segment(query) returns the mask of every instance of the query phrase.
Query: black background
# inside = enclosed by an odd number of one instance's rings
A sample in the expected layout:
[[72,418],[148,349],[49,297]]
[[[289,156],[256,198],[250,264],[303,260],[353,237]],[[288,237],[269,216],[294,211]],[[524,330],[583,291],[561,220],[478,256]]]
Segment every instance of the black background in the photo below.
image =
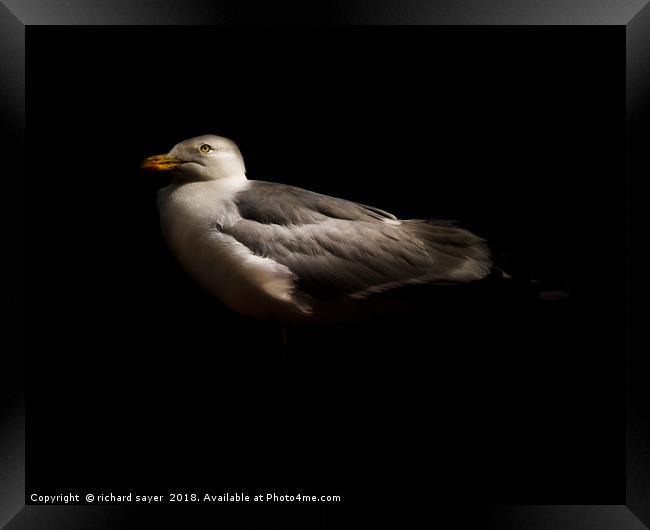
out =
[[[27,492],[58,492],[66,488],[168,491],[276,490],[342,494],[345,507],[380,506],[382,511],[475,501],[496,504],[624,503],[622,301],[623,157],[624,37],[617,28],[79,28],[29,28],[28,32],[28,327]],[[358,325],[293,332],[288,358],[279,351],[279,329],[232,314],[202,293],[174,262],[160,239],[154,193],[165,181],[137,170],[142,157],[168,151],[177,141],[206,132],[229,136],[240,145],[250,178],[284,182],[378,206],[402,217],[453,217],[513,255],[542,285],[570,290],[573,302],[520,305],[494,299],[469,306],[457,302],[420,318],[385,318]]]

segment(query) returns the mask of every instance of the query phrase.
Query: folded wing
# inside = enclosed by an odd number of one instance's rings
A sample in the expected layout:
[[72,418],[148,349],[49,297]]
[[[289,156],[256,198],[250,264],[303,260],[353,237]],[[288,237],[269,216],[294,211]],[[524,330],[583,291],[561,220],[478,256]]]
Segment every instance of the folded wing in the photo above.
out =
[[391,214],[374,208],[280,184],[255,181],[248,189],[239,193],[234,199],[241,218],[231,225],[220,229],[259,256],[269,258],[287,267],[295,276],[297,290],[319,300],[365,297],[402,286],[423,283],[465,283],[484,279],[492,268],[489,250],[484,240],[464,229],[445,222],[416,220],[397,221]]

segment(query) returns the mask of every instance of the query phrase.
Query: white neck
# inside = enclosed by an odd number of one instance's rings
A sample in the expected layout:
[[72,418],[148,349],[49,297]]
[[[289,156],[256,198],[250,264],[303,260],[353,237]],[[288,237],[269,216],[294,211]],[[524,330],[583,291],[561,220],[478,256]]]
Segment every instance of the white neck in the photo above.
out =
[[222,193],[227,192],[236,192],[241,190],[245,188],[250,184],[243,172],[237,174],[233,173],[228,176],[210,181],[214,185],[215,189],[222,190]]
[[181,184],[195,182],[212,182],[216,183],[224,181],[228,183],[237,183],[241,185],[247,181],[243,164],[235,161],[220,161],[220,164],[212,164],[209,166],[200,165],[195,163],[189,163],[181,167],[174,175],[174,180],[177,184]]
[[239,157],[222,157],[217,163],[210,165],[210,172],[213,180],[231,179],[246,180],[244,161]]

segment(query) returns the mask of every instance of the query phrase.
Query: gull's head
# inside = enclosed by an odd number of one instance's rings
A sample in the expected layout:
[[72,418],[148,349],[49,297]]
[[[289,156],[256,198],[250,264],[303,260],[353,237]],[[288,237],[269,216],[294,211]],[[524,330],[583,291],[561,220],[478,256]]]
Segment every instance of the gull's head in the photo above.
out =
[[171,171],[176,179],[187,181],[200,181],[230,179],[245,179],[245,168],[243,158],[236,144],[227,138],[214,135],[203,135],[186,140],[175,145],[167,154],[148,157],[142,162],[142,168],[146,169]]

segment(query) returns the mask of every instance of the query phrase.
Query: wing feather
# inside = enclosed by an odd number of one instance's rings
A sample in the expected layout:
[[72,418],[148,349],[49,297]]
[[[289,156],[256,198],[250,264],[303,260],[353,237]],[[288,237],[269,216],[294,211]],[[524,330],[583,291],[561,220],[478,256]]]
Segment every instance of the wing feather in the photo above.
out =
[[329,299],[347,297],[362,297],[396,287],[416,283],[463,283],[481,279],[488,275],[492,266],[489,250],[484,240],[464,229],[446,222],[415,220],[396,222],[395,217],[381,210],[284,185],[257,182],[247,190],[239,193],[234,199],[242,218],[221,230],[236,239],[256,255],[269,258],[288,267],[295,276],[298,289],[318,299]]

